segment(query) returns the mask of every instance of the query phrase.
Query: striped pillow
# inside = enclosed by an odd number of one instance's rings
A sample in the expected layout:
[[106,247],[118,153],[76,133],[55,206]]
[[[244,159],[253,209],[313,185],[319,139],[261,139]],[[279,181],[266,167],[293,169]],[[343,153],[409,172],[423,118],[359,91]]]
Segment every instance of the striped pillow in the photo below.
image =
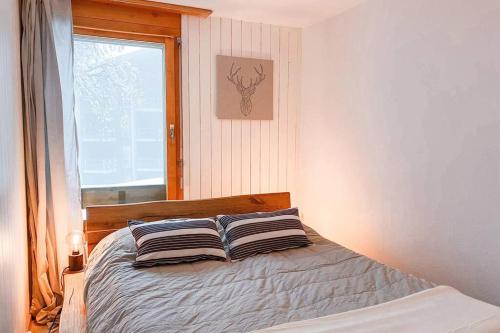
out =
[[228,242],[230,255],[232,260],[241,260],[260,253],[265,253],[304,246],[311,244],[306,235],[299,217],[297,208],[265,213],[255,213],[235,215],[218,215],[217,217],[225,231],[225,236]]
[[129,221],[128,225],[135,240],[137,251],[136,261],[133,265],[136,267],[146,267],[163,264],[173,264],[183,262],[189,262],[206,259],[219,260],[226,260],[226,254],[217,229],[216,222],[212,219],[204,218],[206,219],[189,219],[165,220],[153,222],[133,221]]

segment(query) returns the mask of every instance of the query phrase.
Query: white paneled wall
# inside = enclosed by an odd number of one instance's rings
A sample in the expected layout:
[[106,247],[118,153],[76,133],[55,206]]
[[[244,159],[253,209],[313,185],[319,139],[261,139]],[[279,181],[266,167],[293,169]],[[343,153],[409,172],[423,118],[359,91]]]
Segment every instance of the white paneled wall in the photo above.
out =
[[[230,19],[214,17],[203,19],[195,17],[182,17],[182,103],[184,178],[184,199],[193,199],[255,193],[282,191],[293,191],[295,179],[297,124],[297,116],[299,99],[301,46],[301,33],[299,29],[273,26],[267,24],[244,22]],[[218,120],[215,114],[216,98],[215,58],[217,54],[270,59],[274,60],[274,103],[273,120]]]

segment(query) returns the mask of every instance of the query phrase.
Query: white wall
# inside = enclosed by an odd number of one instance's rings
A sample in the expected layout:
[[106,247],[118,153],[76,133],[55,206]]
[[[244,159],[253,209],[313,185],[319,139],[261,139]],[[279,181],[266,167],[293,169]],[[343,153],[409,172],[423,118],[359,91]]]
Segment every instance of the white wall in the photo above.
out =
[[[193,199],[266,192],[293,190],[295,177],[296,145],[296,119],[298,110],[300,57],[301,42],[299,29],[274,26],[215,17],[204,19],[193,17],[182,17],[182,75],[184,194],[185,199]],[[218,120],[215,115],[215,58],[217,54],[270,59],[274,59],[274,116],[272,121],[240,120]]]
[[337,242],[381,261],[439,283],[452,285],[473,296],[500,305],[500,25],[500,2],[496,0],[427,0],[411,1],[389,0],[370,0],[343,14],[305,29],[303,33],[303,104],[300,131],[300,205],[305,213],[306,222]]
[[0,5],[1,18],[0,23],[0,310],[0,332],[18,333],[25,332],[27,327],[29,306],[28,301],[28,275],[26,211],[23,152],[21,97],[20,63],[19,54],[19,38],[20,32],[17,0],[1,0]]

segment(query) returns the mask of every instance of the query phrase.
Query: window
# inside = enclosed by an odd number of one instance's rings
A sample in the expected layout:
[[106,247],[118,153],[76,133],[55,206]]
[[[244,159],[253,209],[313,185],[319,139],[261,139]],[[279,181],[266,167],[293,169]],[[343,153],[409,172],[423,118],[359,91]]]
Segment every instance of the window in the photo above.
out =
[[79,147],[79,162],[83,207],[90,205],[111,204],[182,198],[181,177],[180,143],[178,83],[178,53],[175,37],[180,36],[180,15],[160,11],[156,8],[103,3],[83,0],[73,1],[75,100]]
[[[166,188],[165,165],[165,119],[164,44],[120,40],[100,37],[76,36],[74,43],[75,105],[78,125],[79,147],[79,166],[84,202],[97,192],[108,193],[107,203],[165,199]],[[136,193],[144,193],[139,198]],[[127,188],[129,193],[126,201]]]
[[88,37],[76,36],[74,44],[75,72],[75,107],[78,120],[81,188],[112,187],[123,187],[137,185],[165,185],[165,149],[164,134],[165,122],[164,51],[163,44],[147,43],[109,39],[100,37]]

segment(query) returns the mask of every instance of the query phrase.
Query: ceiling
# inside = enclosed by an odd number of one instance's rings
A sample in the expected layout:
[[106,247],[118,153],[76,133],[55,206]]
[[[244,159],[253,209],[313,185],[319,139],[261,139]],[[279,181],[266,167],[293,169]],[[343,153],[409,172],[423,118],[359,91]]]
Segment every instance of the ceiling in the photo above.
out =
[[297,27],[304,27],[331,17],[355,6],[365,0],[158,0],[163,2],[212,9],[214,16],[245,20],[246,21]]

